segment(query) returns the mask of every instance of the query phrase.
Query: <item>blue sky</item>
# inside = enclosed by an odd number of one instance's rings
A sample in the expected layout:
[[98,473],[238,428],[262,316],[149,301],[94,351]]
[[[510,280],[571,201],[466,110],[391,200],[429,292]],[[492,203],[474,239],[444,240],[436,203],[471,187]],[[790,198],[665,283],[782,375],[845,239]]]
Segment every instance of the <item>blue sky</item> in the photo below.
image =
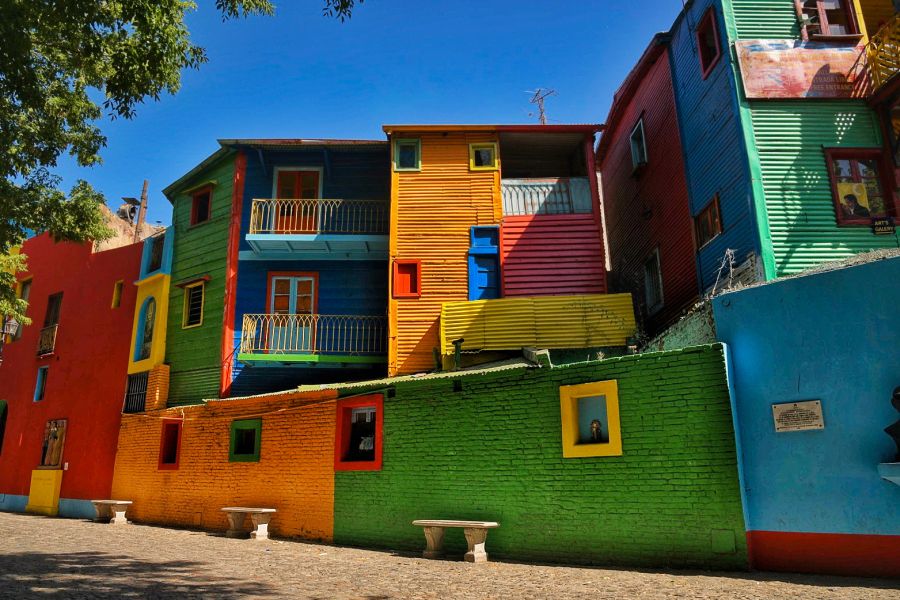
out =
[[212,0],[199,0],[200,8],[187,18],[194,42],[206,48],[210,61],[199,70],[184,72],[181,92],[141,106],[135,120],[102,121],[101,127],[108,138],[101,166],[82,170],[64,160],[58,170],[67,188],[78,178],[86,179],[106,195],[110,205],[117,206],[121,196],[139,196],[143,178],[150,179],[150,222],[170,223],[171,207],[160,191],[214,151],[217,138],[258,137],[315,137],[383,139],[382,123],[509,123],[536,122],[526,91],[540,87],[557,89],[559,95],[547,100],[549,122],[591,123],[604,121],[615,90],[656,32],[668,29],[681,7],[680,0],[584,0],[564,3],[557,0],[367,0],[345,24],[322,16],[320,0],[276,0],[277,15],[222,23]]

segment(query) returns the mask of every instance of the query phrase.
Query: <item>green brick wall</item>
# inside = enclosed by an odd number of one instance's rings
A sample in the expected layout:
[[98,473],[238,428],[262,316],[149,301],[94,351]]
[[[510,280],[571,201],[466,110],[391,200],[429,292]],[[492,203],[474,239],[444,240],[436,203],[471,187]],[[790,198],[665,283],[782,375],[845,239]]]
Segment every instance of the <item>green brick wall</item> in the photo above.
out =
[[[213,192],[211,221],[190,227],[191,199],[190,194],[178,194],[174,200],[173,223],[175,230],[169,317],[167,332],[166,362],[171,366],[168,404],[172,406],[197,403],[202,399],[218,397],[220,382],[224,300],[229,222],[231,213],[234,160],[234,155],[226,157],[211,165],[185,184],[185,190],[210,181],[216,183]],[[183,289],[175,284],[207,275],[211,278],[206,285],[203,324],[199,327],[183,330]]]
[[[455,393],[451,379],[396,384],[396,397],[385,399],[383,471],[377,472],[338,472],[335,476],[335,543],[417,550],[424,548],[424,532],[410,524],[413,519],[433,518],[498,520],[502,527],[489,535],[487,550],[496,557],[546,561],[741,569],[748,566],[728,388],[722,346],[715,345],[545,369],[524,369],[461,377],[463,390]],[[610,379],[618,380],[624,453],[623,457],[562,459],[559,386]],[[466,544],[461,530],[450,530],[444,539],[449,553],[462,556]]]

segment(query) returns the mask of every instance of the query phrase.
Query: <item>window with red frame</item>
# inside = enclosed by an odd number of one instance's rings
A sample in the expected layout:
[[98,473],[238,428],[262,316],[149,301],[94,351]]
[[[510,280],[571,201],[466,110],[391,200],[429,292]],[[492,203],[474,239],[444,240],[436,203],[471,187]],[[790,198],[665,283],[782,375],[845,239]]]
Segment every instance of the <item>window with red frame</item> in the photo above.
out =
[[211,220],[211,198],[212,192],[211,188],[205,188],[192,193],[191,225],[196,225]]
[[382,434],[383,394],[375,394],[337,401],[336,433],[334,467],[338,471],[352,471],[381,470],[382,462]]
[[710,8],[702,19],[697,31],[697,40],[702,74],[703,80],[708,76],[718,61],[721,55],[721,49],[718,36],[716,21],[716,16],[714,8]]
[[159,461],[159,469],[178,469],[179,460],[181,435],[181,421],[164,421],[163,424],[160,450]]
[[851,224],[870,225],[873,217],[894,216],[893,199],[885,192],[883,160],[881,149],[825,149],[837,220],[838,224]]
[[417,260],[395,260],[393,266],[393,298],[419,298],[421,295],[421,262]]
[[801,23],[802,36],[803,40],[820,40],[854,38],[858,38],[860,33],[852,0],[803,0],[794,4],[799,8],[798,17]]
[[711,202],[695,218],[695,228],[697,248],[700,249],[720,234],[722,230],[718,196],[715,196]]

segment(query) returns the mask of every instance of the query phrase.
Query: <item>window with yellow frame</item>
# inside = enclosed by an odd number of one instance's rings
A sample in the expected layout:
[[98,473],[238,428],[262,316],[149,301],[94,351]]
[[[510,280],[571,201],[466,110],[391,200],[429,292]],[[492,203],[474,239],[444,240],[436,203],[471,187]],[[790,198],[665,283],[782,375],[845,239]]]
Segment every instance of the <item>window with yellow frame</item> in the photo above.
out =
[[481,170],[496,170],[499,168],[498,153],[498,147],[496,143],[478,143],[469,145],[469,150],[470,170],[476,171]]
[[198,282],[189,284],[184,286],[184,298],[182,328],[187,329],[201,326],[203,322],[203,317],[205,298],[205,281]]
[[568,458],[619,456],[623,455],[619,411],[618,390],[616,380],[607,381],[560,387],[563,457]]

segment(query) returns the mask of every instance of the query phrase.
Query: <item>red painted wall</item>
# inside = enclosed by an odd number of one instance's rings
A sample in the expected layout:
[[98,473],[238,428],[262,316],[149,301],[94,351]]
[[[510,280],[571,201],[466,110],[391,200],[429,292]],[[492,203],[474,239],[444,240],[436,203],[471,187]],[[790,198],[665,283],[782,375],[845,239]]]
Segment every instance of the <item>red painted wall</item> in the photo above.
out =
[[600,227],[594,214],[507,216],[503,218],[501,232],[502,271],[503,293],[505,297],[580,294],[600,294],[606,292],[606,276],[605,261]]
[[[136,292],[133,282],[139,277],[142,243],[91,254],[91,244],[54,243],[46,234],[26,241],[21,251],[28,256],[28,272],[18,274],[19,280],[32,277],[28,314],[33,324],[24,328],[21,339],[5,345],[0,370],[0,398],[8,401],[8,417],[0,461],[0,494],[28,495],[32,470],[39,466],[45,422],[55,419],[68,419],[62,458],[69,466],[62,479],[61,498],[89,499],[109,497],[126,382],[126,376]],[[55,354],[39,359],[36,352],[49,294],[63,292]],[[38,366],[49,366],[44,401],[33,402]],[[111,309],[114,286],[119,279],[124,282],[121,306]]]
[[[598,152],[598,163],[602,176],[603,198],[611,262],[610,289],[614,292],[632,292],[642,317],[644,332],[652,335],[662,330],[698,299],[693,229],[667,48],[664,44],[655,44],[650,47],[617,94]],[[649,318],[644,307],[643,263],[658,245],[663,286],[664,307]],[[643,118],[649,163],[640,175],[633,175],[630,141],[632,129]]]

